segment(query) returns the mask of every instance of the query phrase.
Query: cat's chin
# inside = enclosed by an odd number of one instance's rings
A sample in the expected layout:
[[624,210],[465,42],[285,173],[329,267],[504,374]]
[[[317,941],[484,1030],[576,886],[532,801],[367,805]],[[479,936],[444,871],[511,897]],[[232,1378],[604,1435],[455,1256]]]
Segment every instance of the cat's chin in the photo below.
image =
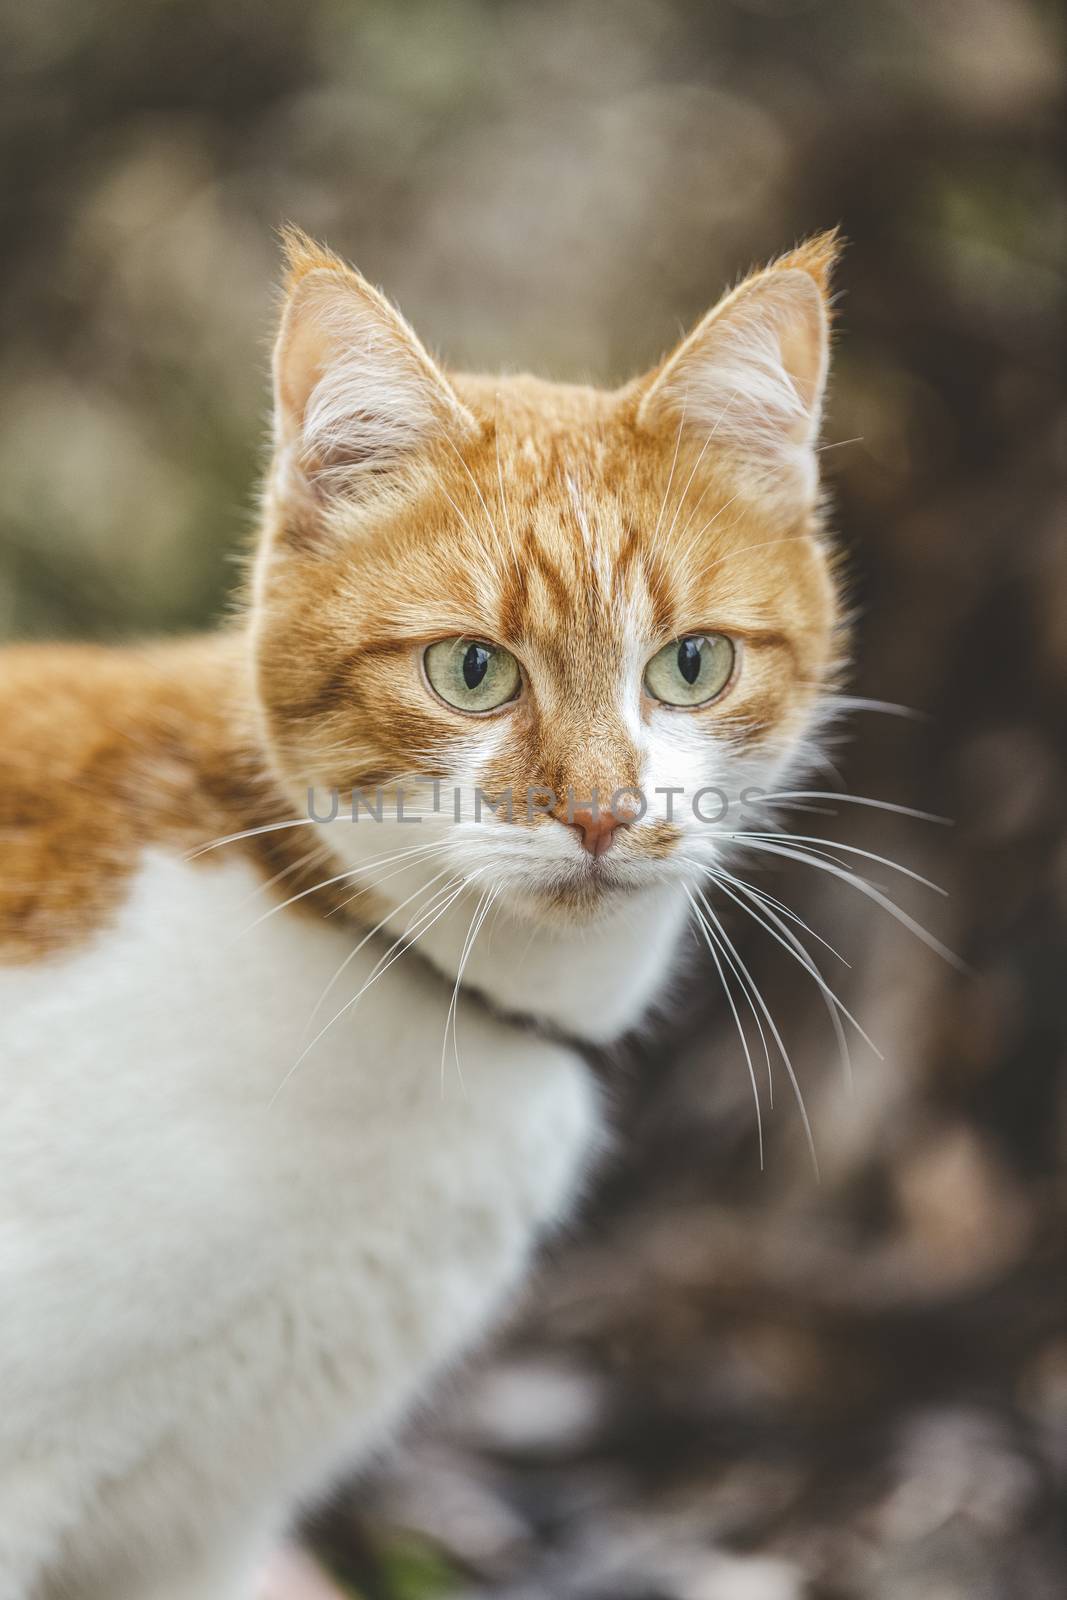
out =
[[506,898],[510,912],[522,921],[553,927],[593,926],[605,921],[624,908],[630,909],[644,897],[661,893],[678,881],[664,872],[649,877],[618,873],[599,867],[569,878],[554,878],[543,882],[525,880],[507,892]]

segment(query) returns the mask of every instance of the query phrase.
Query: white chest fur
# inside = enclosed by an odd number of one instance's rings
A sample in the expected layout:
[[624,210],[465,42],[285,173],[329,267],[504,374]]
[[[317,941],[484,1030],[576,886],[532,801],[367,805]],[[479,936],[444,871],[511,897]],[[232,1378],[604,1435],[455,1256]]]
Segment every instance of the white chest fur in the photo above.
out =
[[[285,910],[240,933],[266,906],[248,866],[189,864],[149,854],[116,923],[93,942],[61,960],[0,972],[0,1600],[24,1600],[48,1568],[88,1596],[213,1594],[259,1534],[340,1466],[375,1445],[419,1387],[484,1328],[518,1279],[537,1231],[566,1213],[598,1128],[593,1091],[578,1055],[504,1023],[461,996],[456,1019],[462,1088],[450,1044],[441,1081],[442,1044],[452,986],[408,956],[394,964],[335,1023],[290,1076],[317,1001],[355,941],[351,933]],[[330,1017],[371,975],[383,947],[370,943],[350,964],[318,1020]]]

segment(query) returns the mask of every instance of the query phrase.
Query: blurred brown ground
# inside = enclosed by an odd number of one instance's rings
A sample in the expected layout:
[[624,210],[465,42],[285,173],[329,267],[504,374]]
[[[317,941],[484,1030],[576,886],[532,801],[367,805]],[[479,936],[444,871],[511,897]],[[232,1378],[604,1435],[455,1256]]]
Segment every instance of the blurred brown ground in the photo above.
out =
[[328,0],[5,3],[0,91],[4,210],[0,249],[0,634],[119,637],[204,624],[223,612],[255,501],[278,224],[295,219],[380,280],[448,361],[614,379],[652,361],[742,268],[835,221],[852,241],[841,270],[840,339],[825,459],[857,618],[856,693],[919,708],[925,721],[857,714],[836,756],[846,789],[953,816],[949,830],[845,806],[800,828],[901,858],[951,891],[945,903],[886,872],[873,875],[971,964],[962,978],[848,888],[804,869],[760,874],[852,962],[828,977],[884,1048],[884,1063],[859,1046],[848,1094],[818,991],[762,934],[730,922],[789,1042],[816,1129],[823,1179],[814,1183],[794,1105],[779,1092],[761,1174],[744,1062],[709,971],[695,979],[687,1008],[606,1068],[622,1136],[580,1223],[552,1248],[509,1332],[470,1366],[390,1461],[314,1520],[309,1537],[370,1600],[1048,1600],[1067,1591],[1061,1519],[1067,1460],[1067,1322],[1064,1287],[1067,562],[1063,481],[1063,39],[1060,13],[1038,0],[808,0],[365,3]]

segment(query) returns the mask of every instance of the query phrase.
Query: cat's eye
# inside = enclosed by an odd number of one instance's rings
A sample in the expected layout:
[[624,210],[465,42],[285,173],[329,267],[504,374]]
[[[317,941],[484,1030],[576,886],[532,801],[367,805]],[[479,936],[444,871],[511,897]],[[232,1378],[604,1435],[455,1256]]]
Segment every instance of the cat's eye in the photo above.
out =
[[479,640],[464,636],[442,640],[429,646],[424,653],[424,667],[427,679],[438,696],[453,708],[469,713],[484,713],[497,709],[516,697],[521,687],[521,674],[515,657],[504,648]]
[[683,708],[700,706],[714,699],[723,692],[733,676],[736,654],[734,642],[723,634],[686,635],[672,642],[652,657],[646,668],[644,682],[649,695],[666,705]]

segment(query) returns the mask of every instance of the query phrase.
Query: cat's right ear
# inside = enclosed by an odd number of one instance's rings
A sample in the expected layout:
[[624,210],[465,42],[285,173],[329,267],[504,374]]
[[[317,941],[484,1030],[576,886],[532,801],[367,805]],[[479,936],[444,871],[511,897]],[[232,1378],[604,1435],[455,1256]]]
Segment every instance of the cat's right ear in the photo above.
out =
[[458,443],[477,426],[409,325],[386,299],[360,275],[300,233],[291,229],[284,237],[288,268],[287,295],[274,352],[275,491],[290,505],[300,526],[338,499],[356,503],[398,479],[436,439],[446,436]]
[[746,280],[721,300],[657,369],[635,386],[639,402],[636,414],[638,426],[658,432],[666,442],[680,439],[685,429],[704,451],[714,444],[714,457],[741,474],[741,482],[791,514],[814,503],[818,479],[816,450],[829,357],[830,276],[840,244],[836,230],[816,236]]

